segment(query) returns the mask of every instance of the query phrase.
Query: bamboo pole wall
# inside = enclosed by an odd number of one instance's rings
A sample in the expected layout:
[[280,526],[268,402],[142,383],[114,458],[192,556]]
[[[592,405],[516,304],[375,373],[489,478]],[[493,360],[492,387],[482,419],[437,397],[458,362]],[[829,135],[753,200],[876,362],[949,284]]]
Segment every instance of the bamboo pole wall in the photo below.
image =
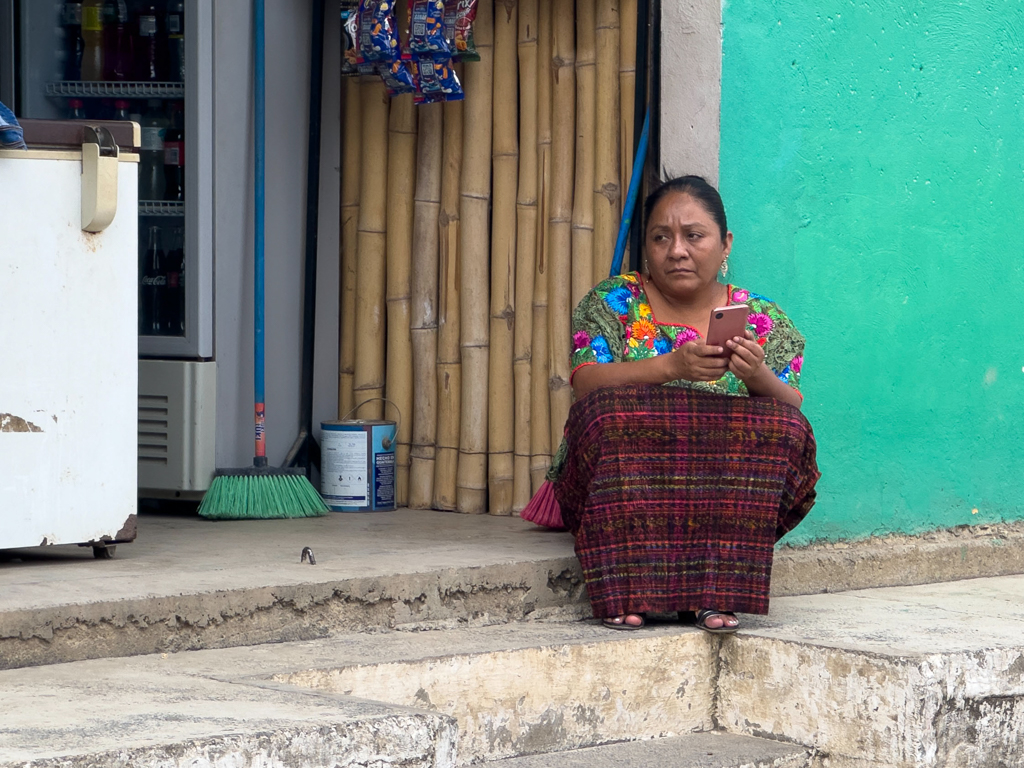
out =
[[369,419],[380,419],[383,414],[383,403],[374,398],[383,398],[385,381],[385,329],[384,325],[386,285],[385,264],[386,247],[388,138],[384,127],[388,125],[389,101],[383,84],[378,78],[366,77],[360,82],[362,127],[361,140],[363,150],[360,178],[360,200],[357,239],[358,262],[355,319],[355,349],[353,383],[354,407],[367,400],[372,400],[360,409],[356,415]]
[[489,514],[510,515],[513,507],[513,468],[515,408],[513,375],[516,271],[516,209],[519,159],[518,140],[517,56],[518,12],[516,0],[499,0],[494,7],[492,177],[490,330],[489,349],[488,428],[489,446],[488,462]]
[[571,295],[572,217],[574,190],[575,143],[575,15],[574,0],[552,0],[552,53],[551,190],[549,224],[549,340],[551,419],[551,446],[558,446],[571,403],[572,395],[569,384]]
[[437,387],[434,380],[437,363],[438,340],[439,221],[441,206],[443,124],[443,104],[424,105],[419,111],[413,242],[411,329],[413,381],[413,422],[408,506],[415,508],[429,508],[433,502],[437,423]]
[[457,508],[460,512],[477,514],[486,512],[488,495],[487,457],[488,447],[489,301],[490,236],[489,219],[492,155],[493,5],[487,0],[479,4],[473,32],[480,60],[465,68],[464,144],[460,189],[460,226],[462,401],[461,425],[457,479]]
[[341,252],[339,383],[338,414],[340,418],[349,413],[354,406],[353,378],[355,366],[356,323],[357,240],[360,202],[361,134],[361,85],[357,79],[349,78],[344,81],[343,120],[344,126],[342,158],[341,214]]
[[550,423],[551,415],[548,385],[550,372],[548,334],[548,271],[551,169],[551,113],[552,72],[551,63],[552,42],[551,5],[549,0],[541,0],[538,22],[538,71],[537,90],[538,106],[537,129],[538,195],[537,203],[538,221],[532,321],[531,400],[531,485],[534,492],[540,487],[548,469],[552,453]]
[[[620,126],[619,132],[620,144],[620,199],[623,208],[632,170],[634,134],[634,107],[636,80],[638,5],[637,0],[620,0],[619,72],[620,102],[619,110]],[[628,260],[624,260],[624,269],[628,264]]]
[[532,495],[531,468],[531,424],[533,313],[537,242],[537,200],[538,184],[537,161],[537,115],[538,0],[520,0],[518,15],[519,123],[519,166],[518,170],[516,260],[516,314],[514,320],[514,449],[513,476],[513,512],[522,512]]
[[596,65],[597,92],[595,140],[594,231],[593,279],[595,283],[608,276],[613,256],[620,215],[619,111],[620,107],[619,86],[619,0],[602,0],[598,3],[596,31],[597,52]]
[[[408,95],[389,100],[377,78],[350,79],[345,82],[341,211],[342,241],[339,417],[370,397],[388,397],[402,413],[396,448],[397,503],[472,513],[510,514],[520,512],[543,481],[572,401],[569,360],[572,308],[595,283],[607,277],[631,169],[637,0],[479,0],[473,35],[482,60],[456,65],[466,100],[414,107]],[[396,412],[379,401],[362,406],[357,417],[396,419]]]
[[[576,46],[576,135],[575,190],[588,190],[594,187],[594,164],[596,108],[596,0],[576,0],[577,37]],[[572,229],[572,303],[574,307],[595,284],[593,262],[594,236],[594,202],[591,194],[575,194],[574,199]]]
[[461,275],[459,253],[459,182],[461,175],[463,148],[463,121],[464,101],[444,103],[441,202],[441,209],[438,222],[440,253],[437,376],[438,405],[433,508],[455,511],[457,497],[456,484],[461,426],[461,322],[460,311]]
[[386,238],[387,348],[385,393],[394,409],[387,407],[384,411],[386,418],[396,418],[397,433],[395,465],[395,499],[399,506],[407,505],[411,434],[413,421],[411,319],[411,282],[416,150],[416,113],[411,94],[392,99],[390,110],[388,157],[387,231]]

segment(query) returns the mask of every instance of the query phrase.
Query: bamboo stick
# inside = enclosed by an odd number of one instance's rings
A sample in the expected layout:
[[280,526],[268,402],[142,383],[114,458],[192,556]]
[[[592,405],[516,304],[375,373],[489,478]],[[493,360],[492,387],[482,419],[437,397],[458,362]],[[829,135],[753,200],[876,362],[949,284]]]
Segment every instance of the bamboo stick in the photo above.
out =
[[572,277],[571,306],[575,306],[593,286],[594,215],[593,210],[594,167],[596,92],[595,68],[596,54],[596,0],[576,0],[577,23],[576,60],[576,110],[575,185],[572,232]]
[[516,310],[516,207],[519,156],[517,121],[518,112],[517,55],[518,17],[517,0],[496,0],[494,8],[493,85],[491,257],[488,418],[488,512],[493,515],[510,515],[513,507],[513,465],[515,408],[513,378],[514,330]]
[[551,422],[551,445],[556,446],[560,442],[571,401],[571,390],[569,386],[571,291],[572,211],[573,205],[575,118],[575,23],[574,0],[552,0],[553,31],[552,64],[553,73],[552,96],[551,198],[549,233],[550,260],[549,281],[549,338]]
[[433,501],[437,419],[437,390],[435,373],[438,345],[438,300],[439,232],[438,223],[440,211],[443,129],[443,105],[438,103],[419,107],[413,242],[411,328],[413,383],[413,421],[408,506],[417,509],[429,508]]
[[[369,399],[383,397],[384,389],[385,338],[384,330],[386,280],[385,272],[387,196],[388,138],[383,126],[387,124],[389,107],[387,94],[383,83],[376,77],[364,77],[360,84],[362,106],[360,202],[357,237],[358,259],[355,320],[356,336],[353,388],[354,406]],[[380,419],[383,414],[383,402],[372,401],[358,410],[358,416],[367,419]]]
[[597,55],[596,68],[597,90],[597,120],[595,134],[594,238],[594,283],[608,277],[614,251],[620,214],[619,115],[620,108],[619,89],[619,0],[602,0],[597,6]]
[[520,0],[518,26],[519,101],[519,158],[517,204],[516,271],[516,289],[517,309],[514,331],[514,372],[515,406],[513,477],[513,513],[521,512],[529,502],[532,492],[530,473],[531,453],[531,384],[534,278],[536,265],[537,212],[537,51],[538,0]]
[[[620,107],[619,111],[620,121],[620,197],[624,206],[626,192],[632,171],[634,135],[634,120],[636,75],[638,7],[637,0],[620,0],[620,54],[619,65]],[[624,213],[623,207],[620,212]]]
[[537,58],[537,163],[538,185],[537,208],[537,230],[533,300],[531,359],[531,414],[530,418],[531,448],[531,487],[534,494],[542,483],[549,468],[552,448],[550,444],[550,416],[548,336],[548,239],[550,204],[551,98],[552,86],[551,54],[552,50],[551,9],[549,0],[542,0],[539,5],[537,28],[538,47]]
[[470,128],[465,134],[460,197],[461,328],[462,374],[462,412],[457,481],[457,508],[460,512],[477,514],[486,512],[487,492],[489,329],[489,271],[490,249],[489,212],[491,185],[493,52],[493,0],[482,0],[479,5],[473,33],[481,60],[465,68],[464,125]]
[[354,78],[344,78],[343,124],[341,211],[341,264],[340,329],[338,418],[342,417],[349,413],[355,404],[353,398],[353,380],[355,364],[356,313],[357,247],[360,199],[361,133],[361,98],[359,81]]
[[[403,506],[407,504],[413,410],[411,328],[411,274],[416,155],[416,110],[411,93],[391,99],[388,138],[388,203],[386,240],[387,256],[387,327],[386,396],[394,405],[399,415],[397,426],[395,484],[396,505]],[[385,418],[393,418],[391,408],[385,410]]]
[[437,388],[438,393],[436,450],[433,506],[438,509],[456,510],[457,494],[456,485],[458,464],[461,415],[460,293],[461,276],[459,265],[459,184],[461,172],[463,143],[463,101],[444,103],[444,124],[441,197],[441,209],[438,221],[440,247]]

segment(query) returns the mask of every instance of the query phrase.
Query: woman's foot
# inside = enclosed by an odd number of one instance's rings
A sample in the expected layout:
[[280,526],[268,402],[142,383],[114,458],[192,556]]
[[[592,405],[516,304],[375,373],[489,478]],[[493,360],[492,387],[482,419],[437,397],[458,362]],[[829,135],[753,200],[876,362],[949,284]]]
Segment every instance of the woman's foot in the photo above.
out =
[[645,627],[645,617],[641,614],[625,614],[620,616],[604,618],[602,622],[605,627],[618,630],[637,630]]
[[711,633],[733,633],[738,629],[739,623],[737,617],[733,613],[709,609],[704,609],[697,611],[696,616],[695,626]]

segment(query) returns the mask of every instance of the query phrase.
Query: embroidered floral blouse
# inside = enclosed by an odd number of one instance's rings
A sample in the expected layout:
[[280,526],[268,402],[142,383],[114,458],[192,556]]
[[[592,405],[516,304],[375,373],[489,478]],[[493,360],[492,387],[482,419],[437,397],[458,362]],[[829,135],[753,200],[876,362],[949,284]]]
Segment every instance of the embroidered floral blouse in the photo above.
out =
[[[703,336],[690,325],[660,323],[654,316],[642,279],[637,272],[605,279],[589,292],[575,308],[572,318],[572,376],[583,366],[602,363],[635,361],[664,354]],[[799,391],[799,380],[803,362],[804,338],[780,308],[769,298],[729,285],[729,304],[746,304],[750,307],[747,328],[754,332],[765,353],[765,362],[780,380]],[[674,381],[666,384],[726,395],[749,396],[746,386],[730,371],[719,379],[711,382]],[[557,480],[564,462],[566,446],[564,440],[552,463],[547,479]]]

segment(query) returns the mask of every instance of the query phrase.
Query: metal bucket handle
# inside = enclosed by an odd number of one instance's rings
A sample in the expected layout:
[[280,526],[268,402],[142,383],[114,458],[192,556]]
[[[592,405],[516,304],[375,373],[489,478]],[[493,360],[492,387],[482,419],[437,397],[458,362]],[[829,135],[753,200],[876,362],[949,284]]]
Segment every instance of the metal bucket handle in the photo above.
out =
[[397,405],[392,401],[384,397],[373,397],[362,401],[350,410],[340,421],[346,421],[352,415],[357,412],[359,408],[368,403],[378,401],[382,401],[392,406],[398,414],[396,425],[391,438],[383,438],[382,445],[385,450],[389,450],[396,438],[401,424],[401,412]]

